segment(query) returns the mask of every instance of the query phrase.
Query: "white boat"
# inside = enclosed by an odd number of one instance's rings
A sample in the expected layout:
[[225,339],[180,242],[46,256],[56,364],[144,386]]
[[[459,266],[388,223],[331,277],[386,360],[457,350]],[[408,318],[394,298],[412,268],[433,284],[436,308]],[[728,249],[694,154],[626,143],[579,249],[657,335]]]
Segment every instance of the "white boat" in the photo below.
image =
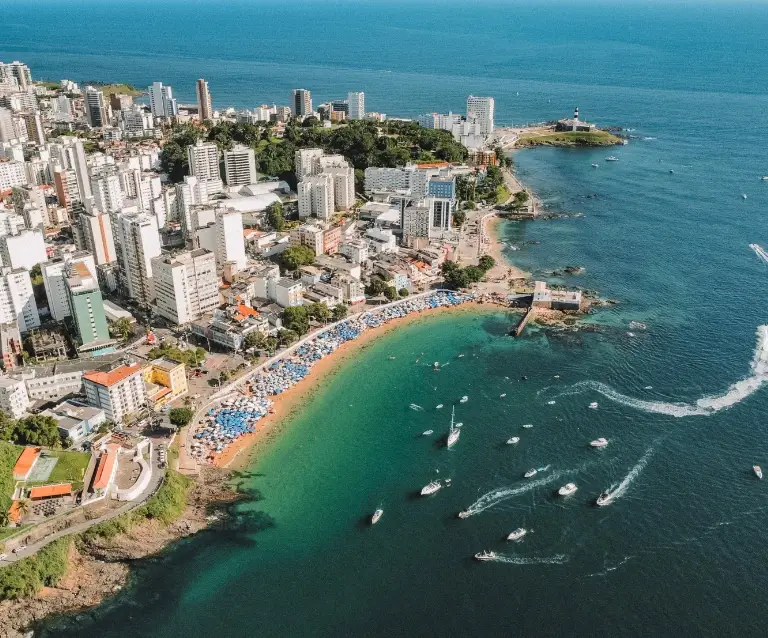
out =
[[607,446],[609,442],[606,438],[602,437],[599,438],[590,442],[590,446],[596,448],[600,448],[605,447]]
[[496,559],[497,556],[495,552],[491,551],[485,551],[474,554],[474,558],[479,561],[488,561]]
[[502,398],[506,397],[506,393],[502,393],[501,395],[500,393],[500,398]]
[[535,476],[537,474],[538,470],[534,468],[532,468],[524,473],[524,478],[531,478]]
[[522,427],[526,429],[528,429],[533,428],[533,424],[524,424]]
[[556,401],[555,400],[551,400],[547,402],[547,405],[555,405],[556,403]]
[[422,496],[425,496],[433,494],[440,490],[444,486],[438,481],[432,481],[425,486],[424,486],[420,492]]
[[768,181],[768,176],[763,176],[762,175],[761,180],[766,181]]
[[599,166],[600,165],[596,163],[592,163],[591,166],[595,168],[598,168]]
[[558,493],[561,496],[567,496],[572,494],[576,492],[578,488],[575,483],[569,483],[559,488]]
[[527,534],[527,530],[523,528],[518,528],[510,533],[507,537],[507,541],[516,541],[521,539]]
[[462,354],[460,354],[459,353],[458,358],[462,358],[466,355]]
[[607,492],[602,492],[596,500],[596,505],[601,507],[609,504],[612,500],[612,495]]
[[746,200],[748,196],[746,195],[748,194],[743,194],[742,197],[745,201]]
[[520,440],[520,437],[515,436],[508,439],[506,442],[507,445],[513,445],[517,444]]
[[615,161],[619,161],[617,157],[613,156],[610,156],[606,158],[606,161],[615,162]]
[[469,396],[465,395],[461,397],[460,402],[461,403],[465,403],[468,401],[468,397]]
[[436,407],[436,409],[442,409],[444,407],[443,404],[438,404]]
[[434,431],[430,429],[431,430],[427,430],[422,433],[422,436],[428,436],[432,435]]
[[455,405],[452,410],[452,417],[449,432],[446,443],[446,447],[450,448],[458,441],[460,434],[460,430],[458,425],[454,425]]
[[380,519],[383,514],[383,509],[379,508],[374,513],[371,518],[371,523],[372,525],[377,523]]
[[593,409],[597,409],[598,407],[598,402],[592,402],[589,404],[589,408]]
[[753,471],[758,478],[761,479],[763,478],[763,474],[761,469],[759,465],[754,465],[753,467]]
[[463,510],[465,511],[460,511],[457,515],[458,518],[463,519],[469,518],[471,516],[471,512],[467,511],[469,510]]

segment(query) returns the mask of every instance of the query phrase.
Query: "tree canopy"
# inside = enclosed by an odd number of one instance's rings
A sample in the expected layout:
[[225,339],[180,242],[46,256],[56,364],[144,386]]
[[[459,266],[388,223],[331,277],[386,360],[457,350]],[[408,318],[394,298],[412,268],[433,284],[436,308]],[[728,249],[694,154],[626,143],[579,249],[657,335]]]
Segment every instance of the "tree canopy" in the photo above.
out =
[[302,266],[314,263],[315,259],[315,253],[310,247],[302,245],[290,247],[281,253],[278,258],[282,266],[286,269],[296,271]]
[[18,420],[14,420],[3,414],[0,418],[0,435],[4,439],[19,445],[36,445],[54,448],[59,448],[66,442],[66,438],[61,435],[57,427],[57,423],[52,417],[40,414],[26,417]]
[[266,212],[266,221],[270,228],[278,232],[282,231],[285,225],[283,206],[281,202],[274,202],[267,207]]
[[188,424],[191,420],[194,414],[191,408],[184,407],[179,408],[174,408],[169,411],[169,419],[171,423],[178,428],[180,428]]
[[290,330],[300,335],[304,335],[309,329],[309,316],[306,307],[302,306],[284,308],[281,317],[285,329]]

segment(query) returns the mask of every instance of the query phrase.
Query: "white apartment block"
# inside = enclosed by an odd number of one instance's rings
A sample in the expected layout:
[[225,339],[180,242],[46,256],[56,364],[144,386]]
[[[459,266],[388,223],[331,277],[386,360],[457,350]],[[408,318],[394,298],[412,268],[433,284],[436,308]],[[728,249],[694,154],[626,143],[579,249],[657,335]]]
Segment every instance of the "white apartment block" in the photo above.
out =
[[377,192],[384,193],[394,193],[409,194],[417,200],[426,196],[429,176],[437,171],[419,168],[412,164],[402,168],[369,167],[365,171],[365,177],[364,190],[367,195]]
[[403,217],[403,236],[429,238],[430,218],[430,208],[422,203],[409,206],[404,210]]
[[305,177],[313,175],[318,172],[317,165],[318,160],[324,155],[323,149],[313,148],[311,149],[303,149],[295,151],[295,172],[297,180],[301,181]]
[[10,416],[15,419],[21,418],[31,402],[28,395],[24,381],[6,377],[0,378],[0,411]]
[[339,248],[339,252],[349,258],[354,264],[361,264],[367,261],[369,252],[368,245],[365,241],[358,239],[353,239],[341,244]]
[[210,250],[198,249],[173,256],[165,255],[153,259],[153,272],[157,313],[178,325],[184,324],[199,319],[202,315],[213,312],[219,304],[218,280],[215,256]]
[[346,167],[334,167],[324,168],[321,176],[326,175],[330,175],[333,181],[334,201],[334,208],[339,211],[348,210],[354,206],[355,202],[355,184],[354,169],[348,166]]
[[112,227],[109,215],[95,210],[84,212],[79,215],[80,232],[83,239],[84,248],[92,254],[97,265],[102,265],[114,262],[117,258]]
[[299,281],[287,278],[280,278],[275,284],[275,300],[277,304],[283,307],[292,307],[301,305],[303,286]]
[[364,237],[367,241],[372,253],[376,254],[392,252],[397,252],[396,239],[391,230],[376,228],[371,228],[365,231]]
[[128,296],[144,304],[149,304],[154,295],[152,279],[153,275],[152,266],[152,259],[161,254],[160,241],[156,218],[150,215],[141,213],[121,215],[118,221],[119,225],[122,262],[121,267],[127,287]]
[[335,208],[334,192],[335,188],[333,176],[326,174],[307,177],[298,183],[298,202],[299,218],[304,219],[313,215],[322,220],[327,220],[333,215]]
[[310,224],[305,224],[290,231],[290,242],[292,246],[303,245],[310,247],[314,251],[316,255],[321,255],[324,251],[324,230],[317,226]]
[[140,137],[150,134],[154,127],[152,115],[147,113],[138,105],[132,105],[129,109],[121,110],[120,115],[120,126],[128,137]]
[[115,212],[122,208],[124,197],[119,175],[101,175],[90,180],[94,199],[94,203],[99,210],[106,213]]
[[12,188],[21,186],[27,183],[27,179],[24,162],[19,162],[12,161],[10,162],[0,162],[0,190],[7,190]]
[[240,145],[235,145],[230,151],[224,151],[225,178],[226,184],[230,186],[247,185],[257,183],[257,176],[255,160],[255,154],[253,149]]
[[238,271],[245,268],[247,264],[243,227],[242,213],[231,209],[222,208],[216,211],[216,218],[214,222],[215,250],[217,268],[221,270],[228,263],[233,263]]
[[0,274],[0,323],[8,323],[17,322],[20,332],[25,332],[40,326],[40,320],[29,273],[28,270],[4,268]]
[[205,142],[198,140],[195,144],[187,147],[188,158],[190,175],[194,176],[200,179],[220,179],[219,158],[219,153],[217,145],[211,142]]
[[13,269],[22,268],[29,270],[38,264],[47,261],[47,255],[43,233],[39,228],[34,230],[24,230],[16,235],[6,235],[0,238],[0,255],[2,259],[2,265]]
[[66,282],[67,276],[67,266],[71,263],[83,263],[90,273],[92,277],[97,278],[96,265],[93,255],[84,251],[79,251],[66,258],[59,258],[41,265],[41,271],[50,313],[53,319],[57,321],[62,321],[71,314]]
[[479,124],[479,134],[485,136],[491,135],[494,130],[494,113],[495,105],[494,98],[490,97],[479,97],[470,95],[467,100],[467,120]]
[[162,82],[154,82],[148,89],[150,100],[150,106],[153,117],[162,118],[178,116],[178,106],[175,98],[173,98],[172,87],[163,85]]
[[83,375],[82,379],[87,401],[90,405],[103,409],[108,419],[118,423],[122,422],[125,416],[136,412],[146,404],[147,399],[142,372],[142,367],[138,364],[131,364],[118,367],[108,372],[95,371]]
[[212,119],[213,113],[210,90],[207,81],[201,78],[196,81],[196,91],[198,111],[198,118],[200,122]]
[[365,116],[365,96],[364,92],[350,92],[348,95],[348,119],[353,120],[362,120]]

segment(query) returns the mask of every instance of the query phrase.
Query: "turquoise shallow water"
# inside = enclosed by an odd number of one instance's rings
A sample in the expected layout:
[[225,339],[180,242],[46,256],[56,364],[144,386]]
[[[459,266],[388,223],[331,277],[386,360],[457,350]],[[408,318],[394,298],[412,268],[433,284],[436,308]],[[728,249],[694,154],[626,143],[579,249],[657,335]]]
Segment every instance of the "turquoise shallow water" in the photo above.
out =
[[[635,129],[630,145],[609,151],[541,149],[516,153],[517,170],[554,212],[583,212],[583,217],[502,225],[508,258],[540,275],[565,265],[582,265],[586,274],[562,280],[601,291],[622,303],[589,319],[600,331],[560,332],[533,328],[517,342],[504,337],[511,320],[502,313],[440,315],[396,330],[356,358],[317,395],[245,481],[256,499],[240,507],[233,530],[202,534],[139,566],[134,585],[92,613],[49,628],[49,636],[145,636],[508,635],[741,635],[761,632],[768,619],[761,592],[768,579],[762,556],[768,522],[764,487],[748,473],[755,462],[768,466],[765,443],[768,402],[760,360],[754,366],[757,328],[766,321],[768,272],[746,246],[766,241],[768,186],[757,178],[767,173],[768,88],[766,84],[768,7],[736,3],[673,4],[467,3],[322,3],[152,3],[154,21],[124,21],[125,16],[146,11],[146,4],[1,2],[18,24],[0,42],[0,59],[22,57],[42,76],[171,82],[183,99],[190,99],[194,78],[209,78],[216,102],[248,106],[272,99],[283,103],[291,86],[308,86],[320,100],[363,88],[370,108],[405,115],[431,110],[461,110],[467,92],[495,95],[499,121],[539,120],[569,113],[577,103],[586,117]],[[448,426],[450,404],[466,393],[471,399],[456,410],[465,425],[454,452],[434,444]],[[427,500],[413,495],[434,476],[452,477],[452,486]],[[611,506],[598,510],[590,501],[612,485],[622,494]],[[477,564],[470,557],[483,548],[505,553],[507,562]],[[506,544],[502,536],[521,525],[535,530],[520,544]],[[557,486],[572,479],[580,488],[568,501],[552,497]],[[520,476],[529,467],[540,467],[543,484],[527,484]],[[380,504],[386,512],[372,530],[363,521]],[[356,36],[356,56],[330,55]],[[599,454],[585,445],[599,435],[612,440]],[[473,504],[484,511],[462,522],[454,514]],[[87,7],[89,21],[73,20],[72,5]],[[414,361],[421,361],[449,363],[437,374]],[[502,445],[513,434],[523,438],[517,449]],[[437,431],[431,440],[417,436],[428,428]],[[631,321],[645,322],[647,330],[629,328]],[[188,34],[201,33],[207,48]]]

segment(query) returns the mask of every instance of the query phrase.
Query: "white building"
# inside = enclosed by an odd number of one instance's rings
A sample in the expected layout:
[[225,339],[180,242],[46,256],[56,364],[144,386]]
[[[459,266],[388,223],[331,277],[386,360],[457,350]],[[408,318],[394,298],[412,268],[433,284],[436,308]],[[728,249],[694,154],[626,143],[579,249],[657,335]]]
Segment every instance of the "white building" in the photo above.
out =
[[485,136],[491,135],[494,130],[494,98],[490,97],[479,97],[470,95],[467,100],[467,121],[478,123],[479,129],[479,134]]
[[109,118],[108,107],[104,95],[102,91],[91,86],[87,86],[85,92],[85,102],[86,116],[88,124],[91,128],[101,128],[109,125]]
[[421,198],[426,196],[429,176],[438,171],[423,169],[411,164],[401,168],[368,167],[365,171],[365,177],[364,190],[367,195],[374,193],[387,193],[408,194],[417,199]]
[[196,89],[198,112],[198,118],[200,122],[212,119],[213,115],[210,90],[207,81],[201,78],[196,81]]
[[423,203],[419,203],[405,208],[403,215],[403,235],[410,237],[429,237],[430,218],[430,208]]
[[81,213],[78,218],[84,248],[92,254],[96,264],[101,265],[113,262],[117,259],[112,226],[109,215],[93,209],[91,211]]
[[67,266],[72,263],[83,263],[95,279],[97,274],[95,261],[93,255],[84,251],[79,251],[65,258],[59,258],[41,265],[41,269],[49,310],[53,319],[57,321],[62,321],[71,314],[66,282],[67,276]]
[[315,255],[321,255],[324,251],[324,230],[318,226],[311,224],[305,224],[290,231],[290,242],[292,246],[304,245],[310,247],[315,253]]
[[28,270],[4,268],[0,274],[0,323],[8,323],[17,322],[19,331],[23,333],[40,326],[40,320],[29,273]]
[[353,120],[362,120],[365,116],[365,96],[364,92],[348,92],[348,119]]
[[13,269],[22,268],[29,270],[37,264],[47,261],[47,255],[43,233],[39,228],[35,230],[25,230],[16,235],[6,235],[0,238],[0,254],[2,258],[2,265]]
[[335,188],[333,176],[326,174],[305,177],[298,185],[298,203],[299,217],[303,219],[313,215],[322,220],[327,220],[333,215],[335,208],[334,192]]
[[190,174],[202,180],[220,179],[219,158],[218,148],[215,143],[209,142],[208,143],[198,140],[195,144],[187,147]]
[[291,307],[301,305],[303,286],[300,282],[292,279],[284,278],[280,278],[275,284],[275,300],[281,307]]
[[368,245],[365,241],[358,239],[353,239],[341,244],[338,252],[351,259],[352,263],[359,264],[365,263],[368,258]]
[[27,180],[24,162],[18,162],[12,161],[10,162],[0,162],[0,190],[5,190],[21,186],[27,183]]
[[117,367],[108,372],[97,371],[88,373],[82,376],[84,388],[88,403],[93,406],[103,409],[108,419],[120,424],[126,415],[133,414],[146,405],[147,399],[142,371],[142,367],[138,364],[130,364]]
[[218,282],[215,255],[206,249],[198,249],[171,256],[167,254],[153,259],[153,272],[157,313],[176,324],[183,324],[199,319],[202,315],[211,313],[219,304]]
[[216,218],[213,226],[215,238],[215,246],[214,250],[217,267],[220,271],[228,263],[233,263],[238,271],[245,268],[247,264],[247,259],[245,247],[242,213],[231,209],[221,208],[216,211]]
[[366,231],[364,236],[368,243],[372,253],[377,254],[392,252],[397,252],[396,239],[391,230],[376,228],[371,228]]
[[254,149],[240,145],[235,145],[230,151],[224,151],[225,179],[228,186],[236,186],[253,184],[257,182],[257,176]]
[[120,112],[120,125],[127,137],[141,137],[150,134],[154,127],[152,115],[146,112],[140,105],[134,104],[131,107]]
[[153,117],[162,118],[178,116],[178,108],[177,103],[173,95],[171,86],[165,86],[160,82],[154,82],[148,89],[150,100],[150,106]]
[[323,150],[318,148],[311,148],[309,149],[300,149],[295,152],[295,172],[297,180],[300,181],[305,177],[317,174],[318,171],[317,162],[324,154]]
[[92,178],[91,184],[94,201],[95,206],[101,211],[107,213],[118,211],[122,208],[124,197],[120,177],[115,174],[108,175],[105,174]]
[[3,376],[0,380],[0,411],[10,416],[15,419],[21,418],[31,402],[28,396],[24,381]]
[[152,259],[161,254],[160,240],[156,218],[148,214],[126,214],[119,217],[120,242],[122,261],[121,266],[124,279],[126,283],[128,296],[144,304],[149,304],[154,295],[152,279],[153,275],[152,266]]
[[355,184],[354,169],[348,166],[344,167],[339,167],[336,166],[323,169],[321,176],[328,175],[333,179],[334,207],[337,211],[348,210],[354,206],[355,202]]

